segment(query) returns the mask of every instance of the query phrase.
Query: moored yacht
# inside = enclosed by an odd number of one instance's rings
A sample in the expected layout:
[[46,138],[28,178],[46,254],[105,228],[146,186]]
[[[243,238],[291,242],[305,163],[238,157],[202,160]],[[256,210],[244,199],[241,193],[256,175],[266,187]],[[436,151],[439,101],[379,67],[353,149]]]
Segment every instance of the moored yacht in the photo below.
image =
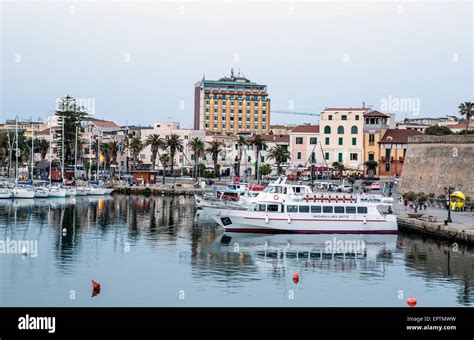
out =
[[31,186],[29,186],[15,185],[11,191],[12,193],[12,198],[19,199],[33,199],[35,194],[35,189]]
[[48,195],[48,197],[53,197],[62,198],[66,197],[66,189],[58,186],[51,186],[47,189],[49,190]]
[[11,198],[12,194],[11,190],[9,189],[7,185],[2,184],[1,186],[0,184],[0,199],[6,199]]
[[391,205],[379,202],[362,202],[357,196],[339,197],[319,195],[314,195],[309,199],[280,202],[270,201],[261,201],[251,204],[250,208],[232,209],[203,205],[202,209],[227,232],[286,233],[326,233],[359,234],[371,233],[378,234],[392,234],[398,232],[396,216],[382,210]]

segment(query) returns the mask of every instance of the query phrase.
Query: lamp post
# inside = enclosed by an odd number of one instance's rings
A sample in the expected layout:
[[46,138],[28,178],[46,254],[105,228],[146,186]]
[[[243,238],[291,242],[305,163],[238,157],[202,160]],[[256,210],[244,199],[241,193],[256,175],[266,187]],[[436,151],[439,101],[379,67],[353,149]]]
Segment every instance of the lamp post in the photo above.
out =
[[454,189],[453,187],[449,186],[447,187],[445,187],[444,190],[447,195],[446,204],[447,202],[448,216],[446,222],[447,223],[451,223],[452,221],[451,216],[450,201],[450,197],[451,193]]

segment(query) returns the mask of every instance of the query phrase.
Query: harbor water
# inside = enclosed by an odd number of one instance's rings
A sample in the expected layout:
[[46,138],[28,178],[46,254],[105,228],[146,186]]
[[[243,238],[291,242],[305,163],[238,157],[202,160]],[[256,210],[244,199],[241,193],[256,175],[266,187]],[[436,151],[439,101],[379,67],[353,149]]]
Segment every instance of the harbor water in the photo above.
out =
[[[407,297],[416,297],[419,306],[474,306],[474,248],[467,246],[401,233],[397,235],[293,235],[225,234],[195,207],[193,197],[136,196],[115,195],[107,197],[84,197],[53,199],[0,200],[0,306],[178,306],[306,306],[316,307],[339,306],[406,306]],[[100,294],[92,294],[91,279],[101,283]],[[292,280],[295,273],[299,274],[299,281]]]

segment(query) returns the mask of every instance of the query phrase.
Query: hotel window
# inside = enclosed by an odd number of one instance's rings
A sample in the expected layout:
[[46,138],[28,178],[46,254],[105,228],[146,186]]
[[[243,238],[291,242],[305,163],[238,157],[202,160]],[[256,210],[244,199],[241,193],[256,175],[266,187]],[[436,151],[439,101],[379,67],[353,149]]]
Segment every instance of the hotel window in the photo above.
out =
[[369,145],[372,146],[375,144],[375,135],[373,134],[369,134]]
[[310,144],[317,144],[317,138],[315,137],[310,137]]
[[375,159],[375,154],[372,152],[371,151],[368,155],[368,160],[370,161],[374,161]]
[[328,115],[328,120],[333,120],[333,116],[332,115]]
[[331,134],[331,127],[329,126],[325,126],[324,131],[325,134]]
[[296,144],[303,144],[303,137],[296,137]]
[[351,134],[357,134],[358,132],[358,127],[356,126],[352,126],[351,129]]
[[297,159],[299,159],[299,161],[302,157],[301,152],[297,152]]
[[341,136],[338,140],[338,145],[343,145],[343,139]]
[[340,134],[344,134],[344,127],[343,126],[339,126],[337,130],[337,133]]
[[358,154],[356,153],[350,153],[350,160],[355,161],[359,160],[358,159]]
[[355,118],[355,120],[359,120],[359,115],[356,115]]
[[311,163],[315,163],[316,161],[315,152],[312,152],[311,155]]
[[325,155],[325,159],[328,160],[329,160],[329,152],[326,152]]
[[352,138],[352,145],[354,145],[354,147],[357,143],[356,144],[357,139],[355,138],[356,137]]
[[330,139],[331,138],[327,137],[325,139],[325,144],[328,145],[330,144]]
[[347,121],[347,115],[343,115],[342,114],[341,119],[345,121],[346,119]]
[[342,153],[338,153],[338,161],[339,163],[343,162],[343,154]]

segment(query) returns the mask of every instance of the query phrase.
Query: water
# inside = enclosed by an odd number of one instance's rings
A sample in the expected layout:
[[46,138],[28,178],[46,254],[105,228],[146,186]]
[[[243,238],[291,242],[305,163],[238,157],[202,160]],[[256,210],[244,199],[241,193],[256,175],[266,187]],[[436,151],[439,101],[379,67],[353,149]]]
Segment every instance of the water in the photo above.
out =
[[[474,306],[474,248],[459,245],[458,249],[451,244],[406,234],[392,235],[275,235],[233,234],[228,244],[221,244],[222,231],[205,219],[197,218],[192,198],[171,197],[115,196],[110,198],[87,197],[36,200],[0,201],[0,241],[15,240],[38,241],[37,257],[31,250],[27,255],[5,251],[0,256],[0,306],[324,306],[406,306],[405,299],[410,296],[416,297],[420,306]],[[333,241],[345,240],[364,241],[365,250],[356,254],[339,252],[326,254],[326,241]],[[101,294],[92,297],[92,278],[102,284]],[[294,273],[300,274],[300,281],[296,285],[292,278]]]

